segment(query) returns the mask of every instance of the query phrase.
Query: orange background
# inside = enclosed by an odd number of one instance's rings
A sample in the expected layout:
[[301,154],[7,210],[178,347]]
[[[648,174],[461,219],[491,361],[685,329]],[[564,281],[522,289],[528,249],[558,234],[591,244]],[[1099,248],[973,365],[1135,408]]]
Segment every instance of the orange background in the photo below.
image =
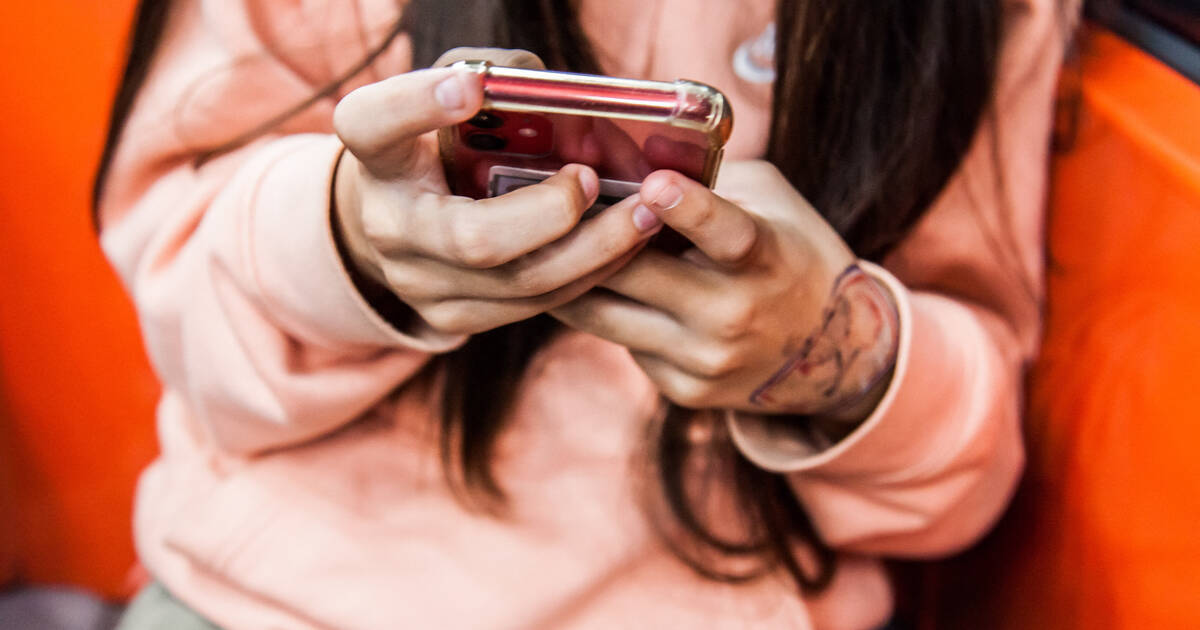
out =
[[0,2],[0,38],[7,54],[0,55],[0,195],[0,472],[0,569],[40,583],[78,583],[111,596],[122,595],[132,559],[130,527],[131,494],[137,471],[154,455],[153,406],[158,386],[147,367],[130,305],[99,250],[88,216],[90,177],[102,144],[110,99],[123,63],[123,41],[134,3],[127,0],[42,0]]
[[1066,72],[1064,84],[1077,86],[1082,100],[1071,150],[1056,158],[1049,218],[1048,302],[1042,352],[1030,379],[1030,409],[1026,422],[1028,462],[1022,488],[1001,524],[980,547],[928,574],[926,611],[942,622],[924,626],[951,629],[1200,629],[1200,350],[1200,88],[1110,33],[1094,33],[1086,42],[1080,73]]

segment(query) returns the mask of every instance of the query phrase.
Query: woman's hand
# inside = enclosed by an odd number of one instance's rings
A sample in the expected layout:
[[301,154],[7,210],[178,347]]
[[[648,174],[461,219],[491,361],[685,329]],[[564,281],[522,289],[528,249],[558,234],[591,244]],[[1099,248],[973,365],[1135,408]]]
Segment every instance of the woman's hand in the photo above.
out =
[[477,201],[449,195],[432,131],[470,119],[481,108],[483,97],[479,76],[468,70],[445,68],[401,75],[356,90],[338,103],[333,122],[347,149],[337,169],[335,188],[335,225],[354,270],[392,291],[432,328],[443,333],[475,333],[534,316],[580,296],[628,261],[654,230],[640,231],[632,220],[633,200],[612,207],[578,227],[581,215],[596,199],[599,184],[596,173],[586,166],[570,165],[546,181],[499,197]]
[[833,230],[773,167],[765,162],[726,163],[718,189],[724,197],[677,173],[659,170],[644,181],[634,219],[651,224],[655,216],[687,237],[696,247],[677,258],[649,247],[600,285],[611,292],[594,291],[552,311],[564,323],[628,347],[638,363],[671,401],[692,408],[722,407],[764,413],[818,414],[849,420],[865,418],[886,384],[896,354],[898,321],[889,292],[859,268],[855,256]]

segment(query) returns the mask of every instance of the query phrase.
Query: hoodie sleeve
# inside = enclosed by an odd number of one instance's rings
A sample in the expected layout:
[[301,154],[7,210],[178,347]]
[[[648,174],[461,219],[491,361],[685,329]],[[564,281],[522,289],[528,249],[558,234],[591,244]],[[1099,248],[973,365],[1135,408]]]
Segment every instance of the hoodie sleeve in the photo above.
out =
[[[249,144],[196,164],[200,154],[308,99],[379,43],[396,18],[396,4],[344,2],[296,3],[215,0],[173,1],[162,39],[123,132],[99,210],[102,246],[133,297],[150,358],[166,389],[183,398],[204,434],[222,451],[247,454],[310,440],[352,421],[421,369],[433,354],[455,348],[464,339],[433,334],[408,335],[391,327],[357,294],[335,246],[330,221],[330,185],[342,147],[330,128],[336,96],[321,100]],[[357,76],[344,90],[408,69],[407,40],[401,35],[373,67]]]

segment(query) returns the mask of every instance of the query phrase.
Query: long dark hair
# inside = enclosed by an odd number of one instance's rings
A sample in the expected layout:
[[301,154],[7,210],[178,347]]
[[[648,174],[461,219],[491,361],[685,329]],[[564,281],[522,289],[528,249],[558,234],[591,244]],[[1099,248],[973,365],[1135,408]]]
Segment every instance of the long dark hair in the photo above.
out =
[[[860,257],[877,261],[906,235],[960,164],[991,100],[1003,20],[1001,0],[778,0],[777,71],[767,157],[828,220]],[[784,477],[759,469],[739,454],[714,414],[670,407],[649,430],[646,459],[650,478],[647,507],[667,546],[701,574],[721,581],[747,581],[782,566],[803,592],[817,592],[830,582],[835,568],[835,554],[824,545]],[[444,377],[440,452],[448,481],[468,505],[502,505],[502,484],[492,475],[492,450],[528,361],[556,330],[550,319],[539,317],[474,336],[464,347],[441,358],[438,366]],[[405,7],[405,16],[375,53],[383,51],[398,32],[410,32],[417,66],[426,65],[443,50],[460,44],[526,48],[538,54],[553,68],[595,73],[600,68],[579,23],[573,0],[472,0],[464,12],[464,1],[413,0]],[[169,0],[141,0],[123,84],[116,96],[107,143],[93,190],[98,203],[113,152],[161,32]],[[731,536],[728,524],[705,518],[705,488],[715,485],[730,491],[742,521]],[[357,69],[264,125],[215,149],[232,148],[338,89]],[[798,562],[794,549],[806,546],[815,562]],[[472,26],[463,15],[490,17]]]

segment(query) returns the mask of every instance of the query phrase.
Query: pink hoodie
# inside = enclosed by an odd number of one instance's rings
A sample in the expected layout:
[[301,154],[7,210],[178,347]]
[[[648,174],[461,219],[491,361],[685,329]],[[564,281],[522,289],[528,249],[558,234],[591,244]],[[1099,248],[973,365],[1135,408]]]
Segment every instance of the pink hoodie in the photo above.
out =
[[[147,348],[165,387],[158,413],[162,455],[144,474],[137,493],[136,538],[142,561],[176,596],[219,625],[232,629],[559,628],[873,628],[888,619],[892,596],[877,556],[921,557],[954,552],[975,540],[1002,512],[1023,464],[1019,424],[1021,368],[1036,348],[1047,142],[1056,74],[1068,29],[1054,0],[1011,0],[994,117],[985,125],[960,172],[916,230],[875,274],[889,284],[901,308],[902,344],[894,379],[879,409],[848,438],[827,448],[766,434],[751,422],[732,426],[739,445],[753,461],[787,476],[826,541],[841,553],[841,568],[832,586],[817,598],[801,598],[781,574],[736,587],[700,579],[667,552],[647,525],[628,464],[659,401],[654,387],[622,348],[579,332],[562,335],[539,353],[520,388],[514,421],[499,442],[497,471],[511,498],[511,513],[501,519],[468,513],[449,495],[438,464],[430,382],[414,377],[434,353],[449,351],[462,339],[405,336],[377,316],[353,289],[331,240],[328,198],[339,143],[331,133],[332,97],[249,145],[194,168],[195,147],[219,143],[301,100],[360,59],[397,15],[393,0],[178,0],[116,158],[102,210],[103,245],[136,301]],[[351,88],[410,69],[408,40],[402,36]],[[685,18],[711,30],[711,14],[689,10]]]

